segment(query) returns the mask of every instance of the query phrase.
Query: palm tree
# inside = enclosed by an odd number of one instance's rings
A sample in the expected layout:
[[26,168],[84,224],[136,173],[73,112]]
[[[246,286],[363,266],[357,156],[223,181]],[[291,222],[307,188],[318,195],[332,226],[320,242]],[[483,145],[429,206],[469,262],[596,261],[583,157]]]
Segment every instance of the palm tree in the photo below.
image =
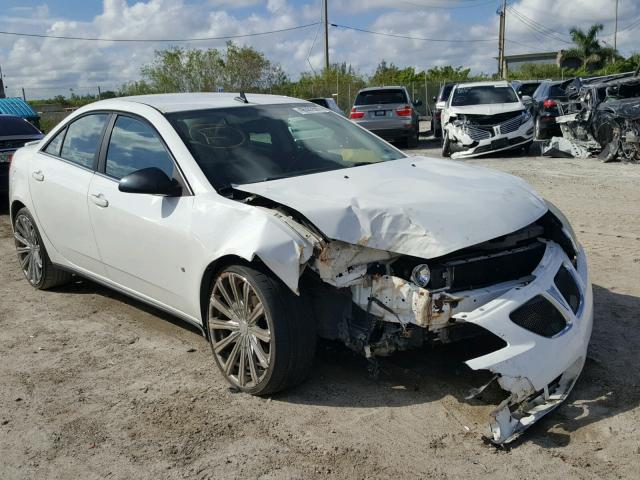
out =
[[603,24],[594,24],[586,32],[578,27],[571,28],[570,33],[573,42],[576,46],[573,48],[561,52],[562,60],[573,58],[579,59],[583,67],[590,70],[601,67],[606,59],[612,59],[617,57],[617,53],[612,47],[603,47],[598,40],[596,35],[604,29]]

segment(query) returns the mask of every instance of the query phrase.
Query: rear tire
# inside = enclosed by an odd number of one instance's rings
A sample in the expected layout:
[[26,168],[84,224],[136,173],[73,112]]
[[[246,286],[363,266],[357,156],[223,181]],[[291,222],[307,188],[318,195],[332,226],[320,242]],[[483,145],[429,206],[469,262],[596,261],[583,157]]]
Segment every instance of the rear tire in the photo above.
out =
[[419,132],[417,128],[416,128],[415,132],[410,133],[408,137],[406,142],[408,148],[417,148],[419,141]]
[[14,220],[14,238],[19,261],[22,271],[29,282],[34,288],[45,290],[68,283],[72,279],[72,274],[59,268],[52,264],[43,243],[35,222],[27,208],[23,207],[17,213]]
[[448,133],[444,132],[443,131],[442,150],[442,156],[445,157],[450,157],[451,154],[450,149],[450,142]]
[[220,272],[211,284],[206,320],[210,342],[216,364],[227,381],[238,390],[255,395],[268,395],[297,385],[307,377],[311,369],[315,353],[316,339],[316,329],[314,317],[302,297],[296,296],[283,284],[269,274],[248,266],[232,265]]
[[546,134],[544,132],[542,128],[540,117],[536,117],[535,123],[534,126],[534,138],[538,140],[541,140],[546,138]]

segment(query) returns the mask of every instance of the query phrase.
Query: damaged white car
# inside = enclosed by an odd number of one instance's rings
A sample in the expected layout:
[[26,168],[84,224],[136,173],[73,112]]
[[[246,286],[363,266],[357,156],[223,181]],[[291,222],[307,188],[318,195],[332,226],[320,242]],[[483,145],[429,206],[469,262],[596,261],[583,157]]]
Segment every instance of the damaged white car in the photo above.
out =
[[171,94],[111,99],[80,108],[41,140],[17,151],[10,169],[10,211],[20,265],[28,281],[36,288],[52,288],[79,274],[169,312],[197,326],[210,342],[216,363],[227,380],[242,391],[262,395],[288,388],[303,380],[311,368],[317,336],[340,341],[369,358],[436,342],[446,343],[473,336],[498,340],[496,348],[466,362],[471,369],[491,371],[506,394],[490,425],[495,443],[509,442],[566,398],[583,367],[592,326],[592,294],[585,255],[565,217],[519,178],[486,169],[431,158],[409,157],[369,132],[327,109],[292,98],[262,95],[204,94]]
[[529,108],[525,103],[531,98],[525,97],[521,100],[511,85],[507,81],[483,82],[459,84],[455,86],[444,107],[441,118],[443,132],[442,153],[443,157],[468,158],[511,149],[522,148],[528,151],[533,140],[534,130],[534,122]]

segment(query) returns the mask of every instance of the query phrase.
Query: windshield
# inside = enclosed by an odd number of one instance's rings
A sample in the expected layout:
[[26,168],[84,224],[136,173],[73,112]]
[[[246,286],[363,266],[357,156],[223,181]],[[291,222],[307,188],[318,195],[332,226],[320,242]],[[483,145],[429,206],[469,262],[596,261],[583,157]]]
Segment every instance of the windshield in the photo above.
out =
[[371,90],[360,92],[355,100],[354,105],[360,106],[364,105],[387,104],[393,104],[408,103],[407,98],[404,91],[400,89],[385,89],[383,90]]
[[440,93],[438,97],[438,101],[445,101],[449,98],[451,91],[455,85],[456,84],[445,84],[441,89]]
[[297,103],[283,105],[249,106],[172,113],[166,115],[187,146],[212,185],[217,189],[244,184],[303,175],[316,172],[341,169],[403,158],[405,155],[346,119],[316,105]]
[[455,89],[451,103],[452,106],[465,106],[485,104],[490,104],[513,103],[518,102],[518,98],[515,92],[511,86],[500,86],[486,85],[484,86],[465,87],[461,86]]

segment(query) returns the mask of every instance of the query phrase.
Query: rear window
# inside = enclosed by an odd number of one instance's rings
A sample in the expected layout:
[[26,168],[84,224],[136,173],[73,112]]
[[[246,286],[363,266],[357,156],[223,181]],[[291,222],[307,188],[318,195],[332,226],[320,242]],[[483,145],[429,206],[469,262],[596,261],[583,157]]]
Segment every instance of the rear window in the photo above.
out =
[[459,87],[454,91],[451,106],[464,106],[488,104],[514,103],[519,101],[517,95],[511,86],[501,86],[488,85],[484,86],[464,87]]
[[539,84],[535,83],[530,83],[528,84],[524,84],[520,86],[519,91],[520,91],[522,96],[533,96],[534,92],[538,89]]
[[404,91],[400,89],[395,90],[376,90],[360,92],[356,98],[355,105],[365,105],[388,104],[395,104],[408,103],[408,99],[407,99]]
[[39,135],[41,132],[27,121],[21,118],[8,116],[6,117],[0,115],[0,137],[9,136]]
[[549,93],[549,97],[554,97],[554,98],[558,97],[562,97],[566,96],[566,93],[560,84],[556,85],[552,85],[550,88]]

